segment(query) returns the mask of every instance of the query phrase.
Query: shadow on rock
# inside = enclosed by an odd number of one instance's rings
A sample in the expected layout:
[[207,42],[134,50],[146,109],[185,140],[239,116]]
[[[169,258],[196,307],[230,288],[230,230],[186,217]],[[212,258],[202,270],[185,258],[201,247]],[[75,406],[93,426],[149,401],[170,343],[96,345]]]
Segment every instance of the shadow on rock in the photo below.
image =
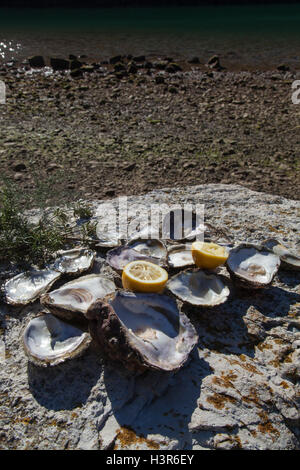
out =
[[288,291],[280,287],[272,286],[267,289],[264,289],[259,292],[256,297],[253,298],[251,304],[252,305],[260,310],[262,314],[263,314],[269,318],[283,317],[288,315],[293,305],[300,302],[300,294],[293,292]]
[[290,271],[280,270],[277,274],[277,276],[280,281],[281,282],[288,286],[292,288],[298,286],[296,285],[300,285],[300,270],[299,272],[295,271]]
[[232,293],[226,303],[212,308],[197,308],[187,305],[183,305],[183,310],[190,319],[197,330],[199,337],[199,346],[225,354],[244,354],[250,357],[254,357],[255,351],[254,347],[257,341],[249,333],[247,323],[245,319],[250,308],[255,308],[264,316],[268,319],[285,317],[289,314],[290,310],[294,304],[300,301],[300,295],[296,293],[287,291],[279,287],[272,286],[265,289],[252,290],[232,288]]
[[[135,377],[120,377],[113,387],[111,373],[108,369],[104,374],[104,379],[109,400],[110,400],[114,416],[120,427],[115,442],[115,448],[121,450],[125,446],[148,449],[164,448],[168,445],[177,449],[191,448],[192,444],[188,426],[191,421],[191,417],[197,405],[203,378],[212,373],[208,363],[198,357],[197,347],[192,352],[189,362],[180,370],[174,374],[150,371]],[[127,400],[119,398],[123,394],[124,387],[127,392]]]
[[103,370],[99,356],[91,348],[85,355],[79,358],[70,360],[57,366],[44,368],[35,366],[28,361],[28,383],[30,391],[39,404],[50,410],[70,410],[76,407],[81,406],[86,402],[94,385],[96,384]]

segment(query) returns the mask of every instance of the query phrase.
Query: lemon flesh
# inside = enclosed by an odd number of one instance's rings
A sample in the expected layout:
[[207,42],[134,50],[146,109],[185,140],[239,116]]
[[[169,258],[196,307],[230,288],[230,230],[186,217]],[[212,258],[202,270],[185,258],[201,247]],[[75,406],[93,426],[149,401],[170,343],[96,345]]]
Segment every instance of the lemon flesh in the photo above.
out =
[[228,254],[225,248],[219,245],[213,243],[197,242],[192,243],[192,256],[195,263],[198,267],[206,269],[213,269],[225,263],[228,257]]
[[141,260],[137,260],[129,263],[124,267],[122,275],[122,282],[123,288],[136,292],[158,292],[162,291],[168,279],[168,274],[166,270],[157,265],[150,262]]

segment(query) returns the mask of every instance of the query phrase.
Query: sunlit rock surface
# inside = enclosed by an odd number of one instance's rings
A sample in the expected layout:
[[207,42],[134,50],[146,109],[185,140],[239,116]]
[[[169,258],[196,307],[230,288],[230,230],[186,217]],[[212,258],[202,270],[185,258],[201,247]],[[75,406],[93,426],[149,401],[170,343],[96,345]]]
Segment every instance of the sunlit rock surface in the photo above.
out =
[[[27,362],[20,340],[25,323],[40,309],[38,303],[24,308],[13,308],[0,303],[0,340],[5,346],[5,355],[0,348],[0,449],[7,449],[200,449],[300,449],[300,273],[278,272],[271,287],[254,292],[232,288],[232,293],[227,302],[210,310],[182,306],[199,333],[199,343],[186,366],[174,375],[150,372],[136,376],[104,358],[95,344],[84,356],[50,369],[39,368]],[[205,220],[228,230],[235,242],[246,241],[258,241],[271,236],[299,249],[300,202],[251,191],[239,186],[229,185],[205,185],[172,190],[160,190],[141,197],[128,197],[128,208],[131,215],[144,204],[158,203],[205,203]],[[107,274],[113,279],[111,269],[106,266],[103,255],[99,255],[93,271]],[[100,211],[109,217],[109,208],[106,204]]]

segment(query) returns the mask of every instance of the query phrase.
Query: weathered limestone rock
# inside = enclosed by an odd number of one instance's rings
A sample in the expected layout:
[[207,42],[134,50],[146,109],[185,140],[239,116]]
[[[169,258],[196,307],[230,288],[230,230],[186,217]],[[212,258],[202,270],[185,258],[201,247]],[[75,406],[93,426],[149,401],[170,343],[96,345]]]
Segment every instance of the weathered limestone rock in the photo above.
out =
[[[0,354],[0,449],[7,449],[196,449],[300,449],[300,273],[279,271],[271,287],[253,292],[232,287],[232,294],[227,302],[210,310],[182,306],[196,328],[199,336],[199,342],[186,366],[174,375],[150,372],[137,376],[106,359],[94,343],[85,356],[50,369],[38,368],[28,363],[20,343],[20,335],[26,323],[39,309],[39,303],[18,310],[0,303],[0,339],[5,348],[5,354]],[[235,242],[246,241],[256,242],[271,236],[277,236],[285,243],[298,247],[300,202],[251,191],[235,185],[204,185],[186,188],[159,190],[140,197],[131,197],[127,200],[129,217],[133,217],[142,204],[161,203],[205,203],[205,221],[226,229],[232,236]],[[111,207],[107,203],[117,206],[118,200],[93,203],[96,211],[109,217]],[[103,256],[98,255],[94,270],[113,276]],[[229,276],[224,267],[223,274]]]

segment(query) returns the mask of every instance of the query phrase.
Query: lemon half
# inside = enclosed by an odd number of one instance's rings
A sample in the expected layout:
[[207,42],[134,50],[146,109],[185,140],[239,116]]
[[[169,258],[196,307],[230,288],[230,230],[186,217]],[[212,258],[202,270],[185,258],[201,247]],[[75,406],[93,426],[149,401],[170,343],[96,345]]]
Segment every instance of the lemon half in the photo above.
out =
[[213,243],[199,242],[194,242],[192,245],[192,256],[195,263],[198,267],[206,269],[213,269],[225,263],[228,257],[228,254],[225,248],[219,245]]
[[122,275],[122,283],[124,288],[132,291],[139,292],[158,292],[162,291],[168,279],[168,274],[166,270],[157,265],[150,262],[141,260],[137,260],[129,263],[124,267]]

